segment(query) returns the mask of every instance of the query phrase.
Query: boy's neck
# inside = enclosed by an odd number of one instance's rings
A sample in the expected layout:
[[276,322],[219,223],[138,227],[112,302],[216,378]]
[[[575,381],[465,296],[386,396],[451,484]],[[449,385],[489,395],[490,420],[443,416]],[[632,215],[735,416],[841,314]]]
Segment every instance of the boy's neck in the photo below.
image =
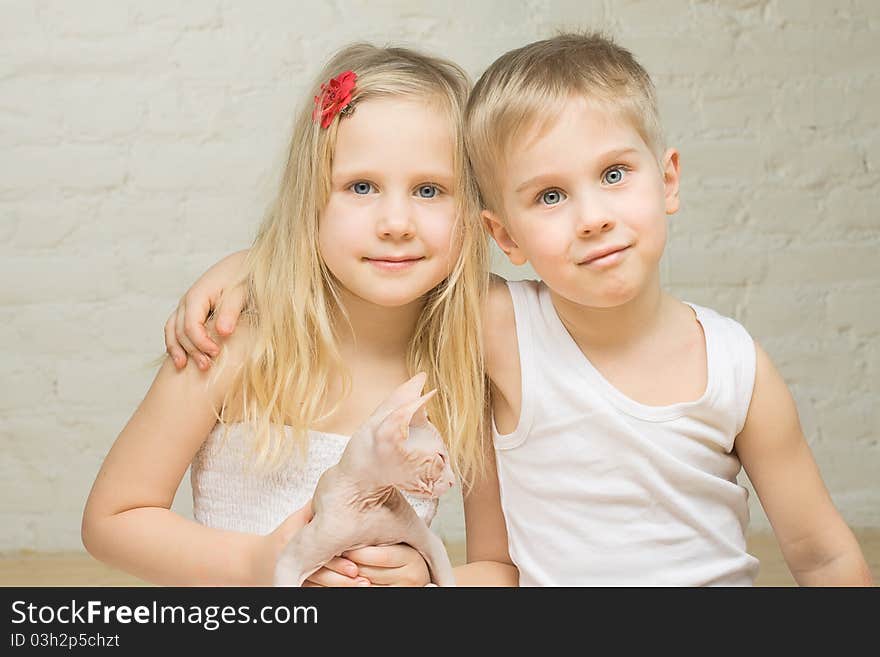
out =
[[583,347],[607,348],[624,347],[638,341],[655,330],[666,307],[671,299],[661,288],[658,277],[643,289],[640,294],[622,305],[606,308],[586,306],[572,302],[558,295],[551,289],[551,298],[559,318],[577,344]]
[[396,356],[407,353],[418,320],[424,305],[424,300],[420,299],[406,305],[392,308],[379,306],[369,302],[343,289],[339,295],[348,315],[348,322],[341,316],[337,321],[338,338],[343,352],[355,348],[360,355],[369,354],[379,356]]

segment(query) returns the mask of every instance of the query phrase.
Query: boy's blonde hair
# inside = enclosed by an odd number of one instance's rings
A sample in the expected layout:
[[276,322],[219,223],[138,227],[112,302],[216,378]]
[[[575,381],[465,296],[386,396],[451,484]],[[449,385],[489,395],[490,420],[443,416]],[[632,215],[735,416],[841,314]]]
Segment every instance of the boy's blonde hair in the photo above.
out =
[[479,186],[483,207],[503,217],[504,211],[501,196],[501,182],[509,149],[515,139],[534,127],[540,128],[553,122],[566,101],[573,95],[581,96],[600,108],[614,112],[631,122],[642,138],[659,160],[665,147],[653,83],[647,73],[629,51],[617,45],[609,38],[597,33],[585,34],[566,33],[504,53],[486,70],[476,84],[466,107],[465,120],[468,151]]
[[[427,407],[430,417],[446,440],[450,456],[464,482],[481,469],[486,392],[481,348],[480,309],[488,278],[488,246],[479,223],[478,197],[465,152],[462,117],[470,86],[466,73],[455,64],[404,48],[380,48],[367,44],[354,44],[336,53],[318,76],[296,118],[286,166],[278,193],[265,218],[247,258],[247,276],[253,343],[232,394],[241,394],[243,405],[230,410],[228,395],[220,414],[221,421],[229,421],[242,412],[243,420],[256,426],[258,464],[277,465],[289,457],[295,445],[302,456],[309,428],[336,410],[326,406],[333,375],[342,376],[344,396],[350,391],[350,377],[337,347],[338,331],[348,320],[338,297],[338,283],[319,255],[318,226],[321,212],[327,204],[338,125],[345,115],[338,115],[326,130],[313,120],[313,97],[320,96],[320,85],[344,71],[355,71],[357,78],[352,107],[382,97],[424,100],[444,109],[455,136],[456,214],[455,234],[462,250],[447,278],[429,292],[406,356],[411,376],[422,370],[428,375],[425,390],[439,389]],[[287,440],[279,424],[293,427],[294,441]]]

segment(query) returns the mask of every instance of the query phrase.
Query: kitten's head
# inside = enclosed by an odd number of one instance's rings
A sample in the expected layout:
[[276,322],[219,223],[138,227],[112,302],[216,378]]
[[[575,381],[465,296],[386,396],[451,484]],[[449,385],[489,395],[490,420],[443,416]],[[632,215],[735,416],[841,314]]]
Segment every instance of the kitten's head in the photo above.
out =
[[421,372],[396,389],[374,414],[367,426],[372,426],[372,447],[375,457],[375,465],[383,483],[396,486],[400,490],[416,496],[432,498],[439,497],[454,485],[454,475],[442,437],[437,430],[428,420],[425,405],[436,391],[420,395],[426,377]]

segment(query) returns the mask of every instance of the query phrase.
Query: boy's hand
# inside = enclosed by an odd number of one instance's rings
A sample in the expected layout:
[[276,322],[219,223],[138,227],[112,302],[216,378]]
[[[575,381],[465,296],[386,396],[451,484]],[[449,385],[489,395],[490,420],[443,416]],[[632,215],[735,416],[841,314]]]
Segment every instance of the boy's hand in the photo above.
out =
[[240,278],[246,250],[226,257],[211,267],[198,279],[181,299],[176,309],[169,317],[165,326],[165,343],[167,352],[178,369],[185,367],[188,353],[194,359],[201,370],[207,370],[211,364],[211,359],[219,354],[219,346],[208,334],[205,325],[210,315],[216,318],[215,327],[218,335],[227,336],[233,332],[240,314],[246,303],[246,289],[243,283],[236,283]]
[[374,586],[397,586],[422,587],[430,583],[430,572],[427,564],[419,552],[406,543],[386,546],[370,546],[345,552],[341,555],[357,565],[359,576],[367,579]]

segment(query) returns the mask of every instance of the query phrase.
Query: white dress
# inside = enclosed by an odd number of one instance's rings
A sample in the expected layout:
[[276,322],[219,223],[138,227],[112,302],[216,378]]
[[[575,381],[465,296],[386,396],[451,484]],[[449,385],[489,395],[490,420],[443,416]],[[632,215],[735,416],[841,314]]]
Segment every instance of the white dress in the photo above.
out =
[[[224,437],[224,425],[217,423],[195,456],[191,465],[191,477],[194,519],[200,523],[210,527],[262,535],[270,533],[292,513],[302,507],[312,495],[321,474],[328,468],[337,463],[348,441],[350,436],[309,430],[308,453],[304,462],[293,457],[281,467],[268,473],[256,470],[251,446],[255,436],[246,424],[236,423],[230,424],[228,434]],[[417,498],[404,494],[418,515],[429,525],[437,510],[437,500]],[[284,427],[288,434],[292,436],[292,428]]]

